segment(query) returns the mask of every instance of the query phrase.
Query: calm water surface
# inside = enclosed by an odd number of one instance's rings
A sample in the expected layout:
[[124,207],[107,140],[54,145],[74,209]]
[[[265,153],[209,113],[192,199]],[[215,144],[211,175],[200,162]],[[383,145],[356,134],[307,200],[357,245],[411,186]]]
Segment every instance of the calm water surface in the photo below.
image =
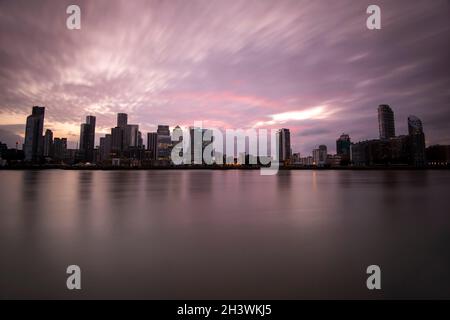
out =
[[[186,299],[245,298],[263,299],[302,298],[450,298],[450,171],[284,171],[276,176],[260,176],[258,171],[48,171],[0,171],[0,298],[182,298]],[[372,264],[380,265],[382,272],[382,291],[374,292],[366,289],[366,267]],[[82,291],[66,290],[66,266],[78,264],[82,270]]]

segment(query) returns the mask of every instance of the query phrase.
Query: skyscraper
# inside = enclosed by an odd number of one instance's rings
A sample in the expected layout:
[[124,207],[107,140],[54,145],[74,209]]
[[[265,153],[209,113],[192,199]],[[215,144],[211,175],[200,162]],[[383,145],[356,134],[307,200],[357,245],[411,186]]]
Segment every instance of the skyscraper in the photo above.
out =
[[48,128],[45,132],[44,139],[44,144],[43,153],[44,157],[52,157],[53,155],[53,132],[49,129]]
[[380,139],[387,139],[395,137],[395,129],[394,114],[392,110],[389,105],[386,105],[382,104],[384,105],[379,105],[378,110],[378,115],[379,131]]
[[100,143],[99,150],[100,161],[103,161],[109,159],[111,151],[112,139],[112,138],[111,134],[106,134],[105,137],[101,137],[100,139]]
[[204,132],[202,128],[196,127],[189,127],[189,150],[185,152],[183,149],[183,154],[186,158],[186,163],[197,164],[203,164],[203,136]]
[[289,161],[291,158],[291,150],[290,137],[290,133],[289,129],[284,128],[279,130],[278,134],[279,146],[278,144],[279,152],[279,160],[280,162]]
[[139,130],[139,126],[135,124],[128,124],[128,115],[124,113],[117,113],[117,126],[111,129],[111,151],[117,155],[115,156],[123,156],[123,153],[138,148],[142,145]]
[[313,164],[320,167],[325,165],[326,164],[327,156],[327,149],[326,145],[320,145],[318,149],[314,149],[313,152]]
[[338,155],[345,156],[349,156],[350,152],[350,148],[351,142],[350,138],[348,134],[342,134],[336,141],[336,152]]
[[57,160],[63,160],[66,158],[67,154],[67,139],[65,138],[55,138],[54,141],[54,158]]
[[158,135],[165,136],[170,136],[170,130],[168,125],[158,125],[157,131]]
[[32,109],[32,114],[27,117],[25,133],[25,139],[23,148],[25,156],[25,161],[36,161],[40,160],[43,155],[43,146],[44,142],[43,135],[44,117],[45,113],[45,107],[34,106]]
[[138,131],[137,138],[137,146],[138,148],[142,148],[144,147],[142,135],[141,131]]
[[94,158],[95,136],[96,116],[86,116],[86,123],[81,124],[80,133],[80,142],[79,149],[83,160],[89,162],[93,162]]
[[411,115],[408,118],[408,128],[410,145],[411,159],[411,163],[413,166],[420,167],[425,166],[426,162],[425,151],[425,137],[421,120],[415,116]]
[[139,126],[137,125],[132,124],[128,124],[122,129],[124,130],[123,137],[123,150],[127,150],[131,147],[138,147],[139,142],[138,140]]
[[350,152],[351,142],[350,138],[348,134],[342,134],[336,141],[336,151],[337,155],[341,158],[341,165],[346,165],[349,163],[350,159]]
[[117,126],[111,129],[111,152],[115,154],[115,156],[121,156],[123,152],[129,148],[132,134],[133,128],[128,125],[128,115],[125,113],[117,113]]
[[168,125],[158,125],[157,134],[157,158],[161,160],[170,160],[171,149],[172,143],[170,134],[170,130]]
[[147,135],[147,150],[151,151],[150,152],[150,159],[152,160],[156,160],[157,156],[158,135],[156,132],[155,132],[149,132]]
[[126,126],[128,121],[128,117],[126,113],[118,113],[117,118],[117,127],[124,127]]
[[423,132],[423,128],[422,123],[420,119],[413,115],[410,115],[408,118],[408,131],[409,135],[418,134],[424,133]]
[[122,127],[116,127],[111,129],[111,152],[117,154],[115,155],[120,155],[120,154],[123,150],[124,131]]

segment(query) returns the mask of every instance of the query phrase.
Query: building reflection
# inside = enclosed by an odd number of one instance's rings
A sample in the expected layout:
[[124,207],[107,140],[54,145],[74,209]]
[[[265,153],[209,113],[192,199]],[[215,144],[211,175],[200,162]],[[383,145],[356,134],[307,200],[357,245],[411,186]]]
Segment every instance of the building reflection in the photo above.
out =
[[94,172],[90,170],[85,170],[87,171],[79,171],[78,174],[78,199],[82,201],[87,200],[87,201],[91,199],[93,190],[92,189]]

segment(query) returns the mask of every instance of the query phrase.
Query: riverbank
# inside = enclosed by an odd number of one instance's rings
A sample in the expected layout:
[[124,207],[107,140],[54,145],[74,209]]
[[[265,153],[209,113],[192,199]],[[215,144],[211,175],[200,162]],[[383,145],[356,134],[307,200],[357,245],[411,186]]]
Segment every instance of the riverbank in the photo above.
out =
[[[133,167],[119,166],[97,166],[93,165],[83,166],[53,165],[17,165],[11,166],[0,167],[0,170],[53,170],[57,169],[62,170],[99,170],[103,171],[120,170],[259,170],[264,167],[258,166],[233,165],[227,166],[216,166],[212,165],[206,166],[191,166],[193,165],[185,166],[182,165],[178,166],[150,166],[146,167],[140,166]],[[419,171],[428,170],[449,170],[450,166],[435,166],[423,167],[401,166],[364,166],[332,167],[297,166],[280,166],[278,170],[345,170],[355,171],[370,170],[415,170]]]

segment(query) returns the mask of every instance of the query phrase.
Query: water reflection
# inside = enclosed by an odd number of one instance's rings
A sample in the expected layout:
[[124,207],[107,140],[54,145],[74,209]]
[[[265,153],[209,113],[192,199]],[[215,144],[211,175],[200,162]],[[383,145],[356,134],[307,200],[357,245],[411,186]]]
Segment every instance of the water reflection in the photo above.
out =
[[83,201],[87,201],[91,199],[92,195],[92,181],[94,172],[90,170],[86,170],[88,171],[80,171],[78,175],[78,196],[79,200]]
[[41,185],[40,185],[42,181],[41,176],[43,172],[39,170],[34,171],[24,171],[22,175],[22,188],[21,188],[23,203],[29,203],[28,199],[29,200],[35,200],[39,197],[39,193],[41,190]]
[[376,262],[390,273],[384,277],[382,297],[395,298],[421,297],[450,298],[449,254],[447,249],[450,228],[448,187],[450,183],[450,173],[444,171],[282,171],[276,176],[260,176],[258,171],[69,171],[50,170],[46,171],[0,171],[2,184],[0,226],[0,274],[8,274],[8,279],[0,278],[0,287],[10,297],[48,297],[65,298],[69,297],[61,281],[61,273],[68,264],[77,263],[86,269],[86,288],[81,295],[88,298],[255,298],[372,298],[364,287],[365,265]]

